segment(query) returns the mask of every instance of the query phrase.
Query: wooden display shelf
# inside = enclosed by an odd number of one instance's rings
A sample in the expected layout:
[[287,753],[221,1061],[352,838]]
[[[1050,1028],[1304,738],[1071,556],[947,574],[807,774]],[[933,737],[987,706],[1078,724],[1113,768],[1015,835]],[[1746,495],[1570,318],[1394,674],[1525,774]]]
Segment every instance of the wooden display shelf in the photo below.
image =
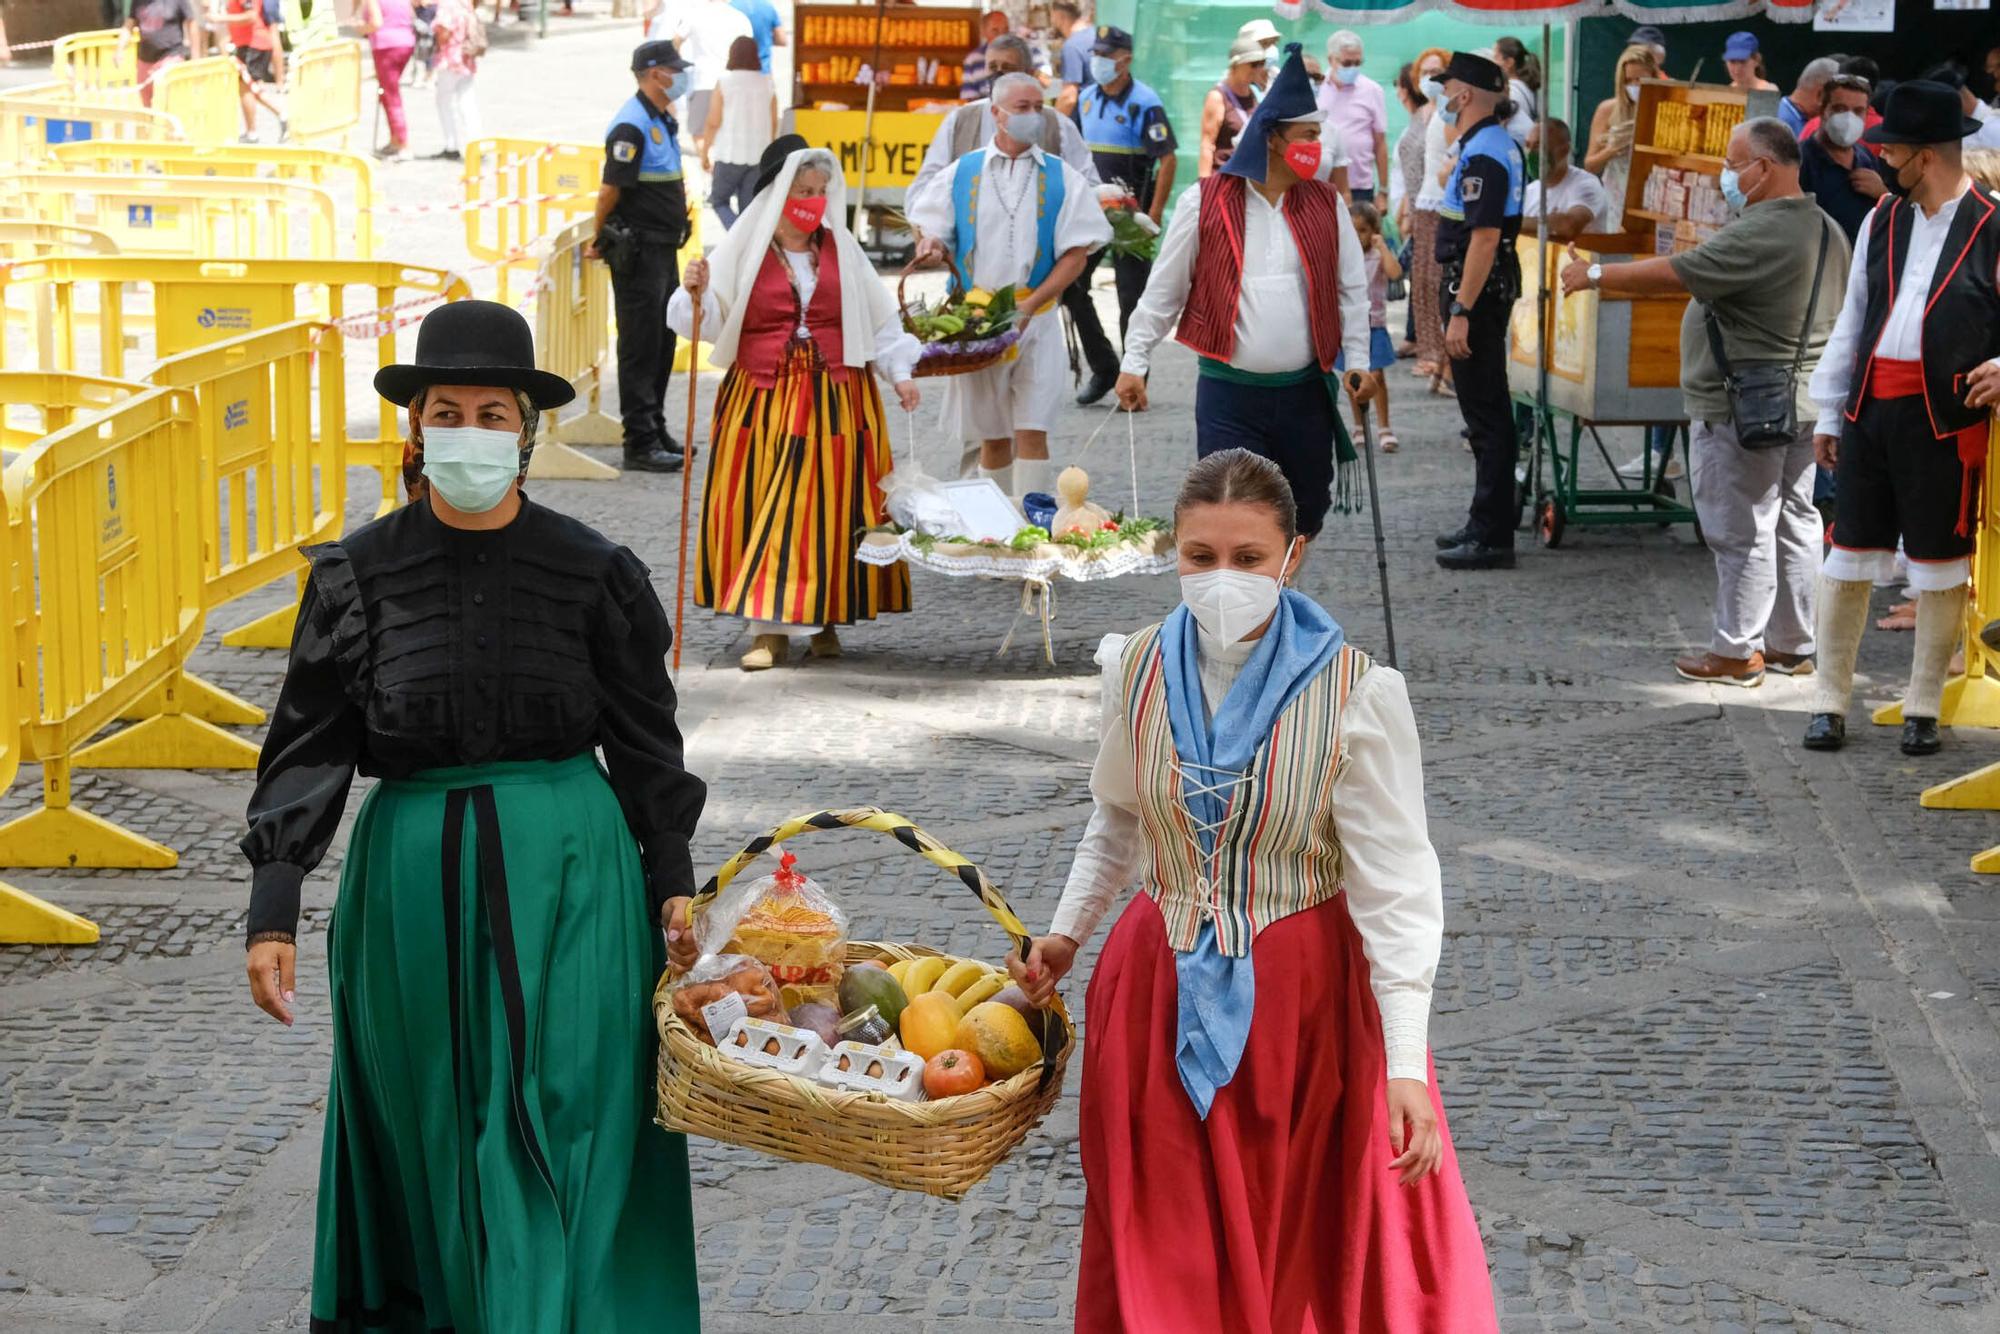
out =
[[1654,167],[1664,167],[1718,178],[1726,162],[1721,155],[1667,148],[1656,142],[1661,108],[1668,105],[1739,108],[1738,121],[1776,114],[1777,92],[1750,92],[1720,85],[1687,84],[1668,80],[1642,81],[1622,215],[1622,228],[1628,232],[1644,232],[1654,224],[1674,224],[1686,220],[1665,215],[1643,208],[1647,178]]
[[1666,165],[1702,171],[1708,174],[1718,174],[1726,162],[1725,157],[1683,152],[1646,145],[1635,145],[1633,152],[1635,157],[1642,154],[1660,161]]
[[[807,69],[828,60],[872,63],[879,48],[881,64],[889,68],[928,59],[956,71],[980,39],[981,7],[967,6],[902,5],[879,11],[872,0],[868,3],[803,3],[796,6],[788,27],[794,35],[794,106],[807,107],[820,100],[866,102],[868,85],[851,81],[833,82],[805,78]],[[900,108],[913,100],[956,100],[960,84],[956,81],[878,86],[876,107]],[[920,23],[938,35],[936,40],[914,43],[897,40],[898,25]],[[840,20],[840,41],[806,41],[807,32],[828,30],[822,20]],[[878,19],[889,37],[878,47],[872,39]]]

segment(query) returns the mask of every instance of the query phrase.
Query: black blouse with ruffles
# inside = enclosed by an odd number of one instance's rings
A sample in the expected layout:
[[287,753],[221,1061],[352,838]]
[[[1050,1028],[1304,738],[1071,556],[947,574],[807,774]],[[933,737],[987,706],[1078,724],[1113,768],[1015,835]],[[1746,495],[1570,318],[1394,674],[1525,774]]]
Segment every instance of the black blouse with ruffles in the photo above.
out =
[[295,932],[303,878],[320,863],[337,829],[354,774],[395,779],[431,769],[518,760],[561,760],[601,747],[609,779],[640,847],[653,921],[667,898],[693,892],[689,842],[704,804],[705,784],[686,772],[666,659],[672,628],[641,560],[592,529],[523,497],[520,514],[504,528],[480,532],[449,527],[421,500],[331,543],[305,549],[311,567],[282,691],[262,753],[242,847],[254,868],[247,934]]

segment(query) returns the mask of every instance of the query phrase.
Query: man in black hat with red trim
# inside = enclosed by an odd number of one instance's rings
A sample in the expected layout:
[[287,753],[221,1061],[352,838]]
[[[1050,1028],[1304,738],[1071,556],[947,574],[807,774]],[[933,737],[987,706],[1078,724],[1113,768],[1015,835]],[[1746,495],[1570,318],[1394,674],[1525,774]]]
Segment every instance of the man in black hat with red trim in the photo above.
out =
[[1919,598],[1912,666],[1903,704],[1902,752],[1919,756],[1939,750],[1938,717],[1946,668],[1963,623],[1991,408],[2000,398],[2000,196],[1970,180],[1962,166],[1962,140],[1980,127],[1963,113],[1957,92],[1943,84],[1919,80],[1897,85],[1886,97],[1883,122],[1864,133],[1903,193],[1886,196],[1858,230],[1845,304],[1809,388],[1820,411],[1814,442],[1820,465],[1837,469],[1836,515],[1818,598],[1819,680],[1804,743],[1808,749],[1833,750],[1842,745],[1856,655],[1873,584],[1890,578],[1899,536]]

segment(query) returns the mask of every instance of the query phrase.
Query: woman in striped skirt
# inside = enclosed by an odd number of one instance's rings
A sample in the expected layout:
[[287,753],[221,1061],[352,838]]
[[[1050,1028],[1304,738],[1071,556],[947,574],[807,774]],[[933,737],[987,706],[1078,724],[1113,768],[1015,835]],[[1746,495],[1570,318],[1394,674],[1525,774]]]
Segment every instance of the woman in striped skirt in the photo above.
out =
[[1440,869],[1425,828],[1419,746],[1403,678],[1345,643],[1340,625],[1312,600],[1283,587],[1302,554],[1291,491],[1277,465],[1239,448],[1203,457],[1186,480],[1174,513],[1185,603],[1161,624],[1103,644],[1105,723],[1091,784],[1096,803],[1050,932],[1010,968],[1031,999],[1044,1004],[1124,885],[1145,878],[1106,942],[1088,990],[1080,1144],[1087,1189],[1075,1328],[1095,1334],[1489,1334],[1497,1325],[1480,1235],[1456,1166],[1428,1058],[1426,1017],[1441,937]]
[[893,465],[880,395],[868,368],[893,385],[905,412],[916,409],[919,392],[910,378],[920,347],[902,328],[895,304],[844,224],[844,179],[834,155],[790,134],[774,142],[762,156],[757,194],[709,261],[690,262],[668,307],[668,323],[689,337],[695,300],[701,301],[704,329],[718,330],[712,356],[731,365],[715,404],[695,594],[696,604],[748,620],[755,641],[740,662],[745,671],[765,670],[786,659],[794,631],[813,631],[808,649],[815,658],[840,654],[836,626],[910,608],[907,568],[864,566],[855,555],[861,532],[885,519],[880,482]]

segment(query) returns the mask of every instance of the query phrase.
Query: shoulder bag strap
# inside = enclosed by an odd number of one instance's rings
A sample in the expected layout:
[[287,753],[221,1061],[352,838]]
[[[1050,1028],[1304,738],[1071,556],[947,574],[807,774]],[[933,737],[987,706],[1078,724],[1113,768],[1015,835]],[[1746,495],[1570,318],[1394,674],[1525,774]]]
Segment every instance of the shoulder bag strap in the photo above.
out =
[[1826,229],[1833,224],[1829,218],[1822,216],[1822,234],[1816,262],[1808,305],[1800,330],[1792,371],[1794,381],[1800,372],[1809,347],[1810,333],[1814,317],[1831,235]]

